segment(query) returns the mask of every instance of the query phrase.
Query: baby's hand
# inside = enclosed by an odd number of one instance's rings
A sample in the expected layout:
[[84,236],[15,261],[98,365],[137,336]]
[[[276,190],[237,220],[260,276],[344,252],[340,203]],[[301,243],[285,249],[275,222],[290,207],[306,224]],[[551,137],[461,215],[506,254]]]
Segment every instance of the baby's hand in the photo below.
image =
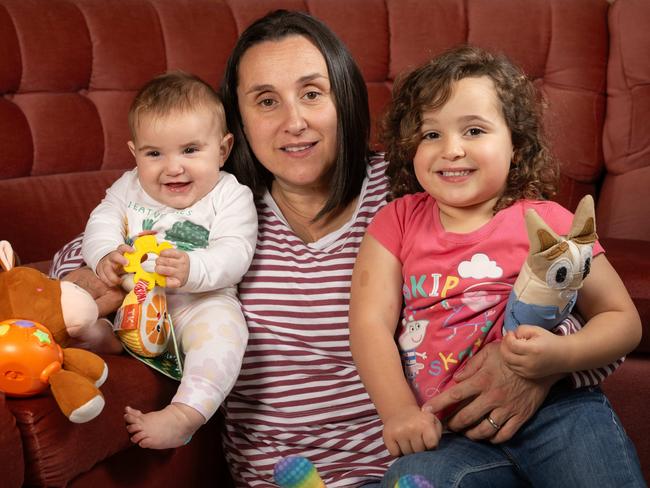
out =
[[384,423],[383,437],[386,446],[391,455],[396,456],[405,455],[432,449],[437,448],[442,432],[442,427],[440,422],[434,414],[428,411],[424,412],[417,405],[413,405],[394,415],[386,419]]
[[118,246],[117,250],[111,252],[102,258],[97,265],[96,272],[97,276],[107,285],[112,287],[120,284],[122,279],[119,277],[125,273],[123,267],[128,264],[128,260],[122,255],[126,252],[134,252],[133,247],[123,244]]
[[159,257],[156,259],[155,272],[166,277],[166,286],[170,288],[178,288],[185,285],[189,276],[190,264],[189,256],[186,252],[175,249],[166,249],[161,251]]
[[521,325],[513,332],[508,332],[501,342],[501,355],[506,365],[520,376],[531,379],[543,377],[560,372],[564,372],[566,363],[566,351],[564,338],[538,326],[526,325]]

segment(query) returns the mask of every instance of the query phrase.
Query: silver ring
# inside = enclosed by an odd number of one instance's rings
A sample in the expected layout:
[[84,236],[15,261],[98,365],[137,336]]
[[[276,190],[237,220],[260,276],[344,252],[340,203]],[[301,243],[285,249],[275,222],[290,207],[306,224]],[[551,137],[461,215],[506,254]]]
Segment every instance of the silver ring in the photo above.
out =
[[500,430],[501,426],[496,422],[488,415],[487,417],[486,415],[486,419],[495,430],[496,431]]

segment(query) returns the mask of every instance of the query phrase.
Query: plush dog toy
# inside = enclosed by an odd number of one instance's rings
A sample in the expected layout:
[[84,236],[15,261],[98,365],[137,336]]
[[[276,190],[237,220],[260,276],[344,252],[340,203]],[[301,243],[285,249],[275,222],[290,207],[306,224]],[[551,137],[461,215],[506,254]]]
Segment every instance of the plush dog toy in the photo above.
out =
[[576,210],[569,234],[565,237],[558,236],[532,209],[527,211],[525,217],[530,244],[530,251],[511,292],[506,309],[503,332],[513,331],[521,324],[537,325],[549,330],[553,328],[568,316],[576,301],[578,291],[590,270],[594,244],[597,238],[595,220],[594,201],[590,195],[586,195],[580,202]]
[[0,275],[0,390],[11,396],[29,396],[46,389],[49,384],[54,397],[64,415],[76,423],[86,422],[96,417],[104,408],[104,399],[98,388],[106,379],[108,370],[104,361],[94,353],[85,350],[65,347],[72,337],[78,337],[85,328],[94,326],[98,316],[97,306],[89,293],[74,284],[51,279],[35,269],[24,267],[16,267],[12,248],[7,241],[0,241],[0,262],[4,271]]

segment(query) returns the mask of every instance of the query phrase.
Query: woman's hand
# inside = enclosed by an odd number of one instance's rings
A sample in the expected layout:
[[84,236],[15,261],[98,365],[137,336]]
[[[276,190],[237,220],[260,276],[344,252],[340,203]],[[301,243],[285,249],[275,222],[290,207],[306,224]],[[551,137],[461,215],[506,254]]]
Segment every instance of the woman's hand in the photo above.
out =
[[[552,385],[563,376],[559,375],[533,380],[522,378],[507,367],[500,355],[500,347],[498,343],[489,343],[469,360],[463,369],[453,376],[457,384],[428,401],[422,408],[435,413],[459,403],[464,405],[447,420],[447,426],[451,430],[463,433],[472,440],[488,440],[493,443],[499,443],[510,439],[527,420],[535,413],[546,397]],[[486,419],[490,416],[495,425]]]
[[106,285],[89,267],[84,267],[79,269],[72,271],[65,276],[62,280],[72,282],[90,293],[95,300],[99,310],[99,317],[103,317],[117,310],[122,303],[126,294],[122,288],[118,286],[111,287]]
[[396,457],[437,448],[442,432],[441,423],[433,413],[421,410],[415,403],[412,408],[405,408],[385,420],[383,434],[384,442],[390,454]]

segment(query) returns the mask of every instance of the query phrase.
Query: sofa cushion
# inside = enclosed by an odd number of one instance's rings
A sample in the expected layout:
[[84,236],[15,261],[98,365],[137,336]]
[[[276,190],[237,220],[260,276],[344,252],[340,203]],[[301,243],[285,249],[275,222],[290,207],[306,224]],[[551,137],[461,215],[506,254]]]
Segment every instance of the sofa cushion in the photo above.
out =
[[5,179],[0,179],[0,195],[2,195],[2,239],[8,239],[24,264],[52,259],[55,252],[83,229],[90,212],[102,199],[108,186],[123,173],[122,169],[110,171],[99,171]]
[[[124,409],[126,405],[145,411],[157,410],[168,404],[176,390],[178,383],[169,379],[128,355],[104,356],[109,368],[108,379],[101,389],[107,403],[101,414],[92,421],[81,424],[73,424],[61,413],[49,392],[34,398],[14,399],[7,403],[15,418],[23,440],[26,464],[31,467],[25,476],[25,483],[46,486],[63,486],[69,481],[114,454],[132,446],[123,419]],[[17,438],[14,445],[21,445]]]
[[190,445],[180,448],[162,451],[158,450],[144,449],[134,446],[118,453],[95,467],[90,471],[82,474],[68,484],[67,488],[109,487],[130,488],[155,487],[174,488],[200,487],[233,488],[233,484],[222,452],[220,431],[221,417],[216,416],[193,436]]
[[16,420],[8,408],[4,393],[0,392],[0,474],[1,486],[9,488],[19,488],[23,483],[24,463],[20,433],[16,425]]
[[628,357],[621,367],[609,378],[604,382],[603,389],[620,419],[625,429],[635,446],[641,462],[641,467],[646,480],[650,480],[650,438],[647,434],[648,428],[648,417],[642,412],[647,412],[647,404],[650,397],[650,383],[648,379],[648,367],[650,358],[646,355],[633,355]]
[[605,177],[602,185],[597,204],[597,221],[599,236],[624,239],[650,240],[650,217],[647,212],[650,207],[650,155],[648,161],[649,165],[643,168],[633,169],[621,174],[608,173]]
[[599,201],[597,214],[602,235],[650,241],[650,220],[647,215],[647,210],[650,205],[650,195],[648,188],[650,177],[650,133],[647,129],[650,106],[650,64],[647,59],[650,48],[650,30],[642,19],[650,19],[650,3],[646,0],[628,0],[614,2],[609,13],[610,46],[608,65],[607,92],[607,109],[603,137],[603,147],[607,171]]
[[648,63],[648,50],[650,46],[650,30],[647,22],[650,17],[650,3],[646,0],[626,0],[614,2],[608,17],[610,36],[607,87],[607,115],[604,130],[604,152],[608,171],[619,174],[636,169],[650,166],[650,133],[647,129],[650,106],[650,63]]

